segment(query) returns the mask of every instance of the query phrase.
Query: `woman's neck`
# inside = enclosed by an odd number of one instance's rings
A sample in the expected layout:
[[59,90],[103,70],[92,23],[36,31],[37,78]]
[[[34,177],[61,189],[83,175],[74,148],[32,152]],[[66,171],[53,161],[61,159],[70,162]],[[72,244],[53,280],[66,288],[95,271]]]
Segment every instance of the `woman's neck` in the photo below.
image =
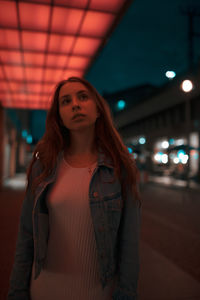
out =
[[70,154],[66,151],[65,153],[64,151],[64,159],[68,162],[73,166],[81,166],[86,167],[92,164],[97,161],[98,157],[98,153],[97,152],[93,153],[81,154]]

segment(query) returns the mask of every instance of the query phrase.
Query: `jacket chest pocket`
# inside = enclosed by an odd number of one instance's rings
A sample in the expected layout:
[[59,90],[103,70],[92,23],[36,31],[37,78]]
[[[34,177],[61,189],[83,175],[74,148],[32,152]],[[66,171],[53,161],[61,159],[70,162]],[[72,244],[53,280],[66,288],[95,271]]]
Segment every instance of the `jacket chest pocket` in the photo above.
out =
[[38,258],[39,260],[43,260],[46,256],[48,242],[49,228],[49,218],[48,214],[42,213],[38,213]]
[[110,229],[115,231],[116,233],[119,227],[121,217],[122,209],[122,201],[121,196],[116,197],[118,198],[110,199],[105,199],[104,202],[105,207],[107,216],[108,225]]

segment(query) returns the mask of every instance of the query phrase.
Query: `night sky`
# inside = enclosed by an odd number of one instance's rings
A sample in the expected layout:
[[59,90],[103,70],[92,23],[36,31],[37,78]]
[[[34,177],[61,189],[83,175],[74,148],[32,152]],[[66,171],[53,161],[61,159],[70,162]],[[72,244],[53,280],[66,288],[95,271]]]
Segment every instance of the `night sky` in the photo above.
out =
[[[198,5],[200,13],[200,2],[196,0],[135,0],[128,9],[97,59],[88,72],[85,77],[94,85],[101,94],[114,92],[131,87],[149,83],[158,86],[162,85],[168,80],[165,76],[166,70],[172,70],[179,74],[186,70],[189,66],[188,53],[188,17],[181,13],[180,7],[186,7],[189,5]],[[197,62],[200,57],[200,37],[194,37],[194,62]],[[195,32],[200,32],[200,17],[195,17],[194,22],[194,26]]]

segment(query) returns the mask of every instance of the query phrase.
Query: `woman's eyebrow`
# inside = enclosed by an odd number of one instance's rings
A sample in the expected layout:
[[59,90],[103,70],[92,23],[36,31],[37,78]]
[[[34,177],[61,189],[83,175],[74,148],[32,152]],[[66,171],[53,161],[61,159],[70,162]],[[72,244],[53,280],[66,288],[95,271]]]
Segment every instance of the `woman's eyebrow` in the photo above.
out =
[[[85,92],[87,93],[89,91],[85,90],[81,90],[76,93],[77,95],[82,93]],[[65,94],[67,95],[63,95],[60,99],[62,99],[62,98],[70,96],[70,94]]]
[[78,94],[84,92],[89,92],[86,90],[81,90],[76,93]]

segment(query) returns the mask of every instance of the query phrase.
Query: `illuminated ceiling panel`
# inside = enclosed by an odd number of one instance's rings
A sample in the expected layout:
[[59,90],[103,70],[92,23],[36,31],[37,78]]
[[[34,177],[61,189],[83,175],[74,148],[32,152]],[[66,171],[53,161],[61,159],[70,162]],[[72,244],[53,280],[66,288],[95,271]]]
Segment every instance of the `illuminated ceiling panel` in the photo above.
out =
[[23,82],[21,83],[13,81],[11,82],[9,82],[9,88],[10,92],[17,92],[21,93],[26,87],[26,86]]
[[[113,22],[114,18],[114,15],[105,13],[93,12],[87,12],[87,14],[85,16],[80,33],[82,35],[98,37],[102,37],[106,34],[107,28],[109,28]],[[103,24],[102,21],[102,20],[104,20]],[[91,25],[92,23],[92,27]]]
[[6,65],[8,66],[4,66],[4,70],[6,74],[6,77],[10,79],[11,80],[24,80],[24,68],[19,66],[15,67],[17,66],[10,66]]
[[68,63],[68,67],[74,69],[86,69],[89,63],[90,59],[89,57],[73,56],[72,55],[69,59]]
[[22,64],[22,60],[20,51],[0,51],[0,55],[2,63],[9,64],[17,64],[21,65]]
[[12,30],[0,29],[0,50],[3,49],[3,50],[5,49],[9,51],[10,50],[15,50],[20,48],[20,42],[19,35],[20,35],[19,31],[15,30]]
[[119,0],[114,0],[110,1],[106,0],[91,0],[90,3],[89,9],[90,7],[90,9],[106,11],[113,13],[118,13],[120,9],[124,3],[123,1]]
[[120,0],[31,0],[17,1],[9,0],[0,1],[0,101],[3,106],[9,108],[44,109],[48,109],[51,101],[51,96],[56,84],[59,80],[66,79],[71,76],[84,76],[98,55],[118,23],[124,13],[132,1]]
[[69,53],[72,48],[73,44],[75,40],[75,37],[71,36],[58,35],[52,34],[51,34],[49,38],[49,42],[48,49],[49,53],[54,53],[60,55],[58,54],[63,54],[65,55]]
[[23,56],[25,65],[30,66],[42,66],[44,65],[45,55],[44,53],[40,53],[28,52],[24,52]]
[[52,18],[51,31],[63,34],[63,33],[67,35],[67,34],[72,35],[78,34],[79,28],[81,24],[81,22],[84,16],[84,11],[79,9],[67,9],[60,7],[55,7],[53,11]]
[[45,57],[47,57],[46,64],[47,67],[49,67],[62,68],[66,63],[69,58],[69,56],[67,55],[61,55],[49,54]]
[[17,28],[17,21],[16,6],[15,2],[0,1],[0,26],[10,27],[15,28]]
[[81,37],[77,37],[76,41],[74,46],[73,53],[77,55],[90,56],[92,56],[93,52],[94,54],[100,46],[101,42],[101,39],[89,38]]
[[70,0],[54,0],[54,4],[57,5],[65,5],[69,7],[81,8],[84,9],[86,8],[88,4],[88,0],[72,0],[74,1]]
[[[0,91],[0,95],[3,90],[3,92],[7,91],[8,87],[8,83],[6,82],[2,82],[1,84]],[[2,76],[2,78],[3,78],[3,77]]]
[[42,86],[41,84],[37,83],[29,83],[26,85],[29,92],[30,93],[34,94],[35,93],[40,93]]
[[40,67],[26,67],[25,69],[26,79],[28,82],[33,81],[37,82],[42,80],[43,73],[44,69]]
[[45,33],[38,33],[26,31],[22,31],[21,35],[22,39],[22,46],[24,50],[31,50],[45,52],[47,41],[47,37],[49,36]]
[[19,3],[19,13],[20,25],[23,29],[27,29],[39,31],[46,31],[48,30],[48,26],[50,15],[50,6],[45,5],[41,5],[28,3],[22,3]]

